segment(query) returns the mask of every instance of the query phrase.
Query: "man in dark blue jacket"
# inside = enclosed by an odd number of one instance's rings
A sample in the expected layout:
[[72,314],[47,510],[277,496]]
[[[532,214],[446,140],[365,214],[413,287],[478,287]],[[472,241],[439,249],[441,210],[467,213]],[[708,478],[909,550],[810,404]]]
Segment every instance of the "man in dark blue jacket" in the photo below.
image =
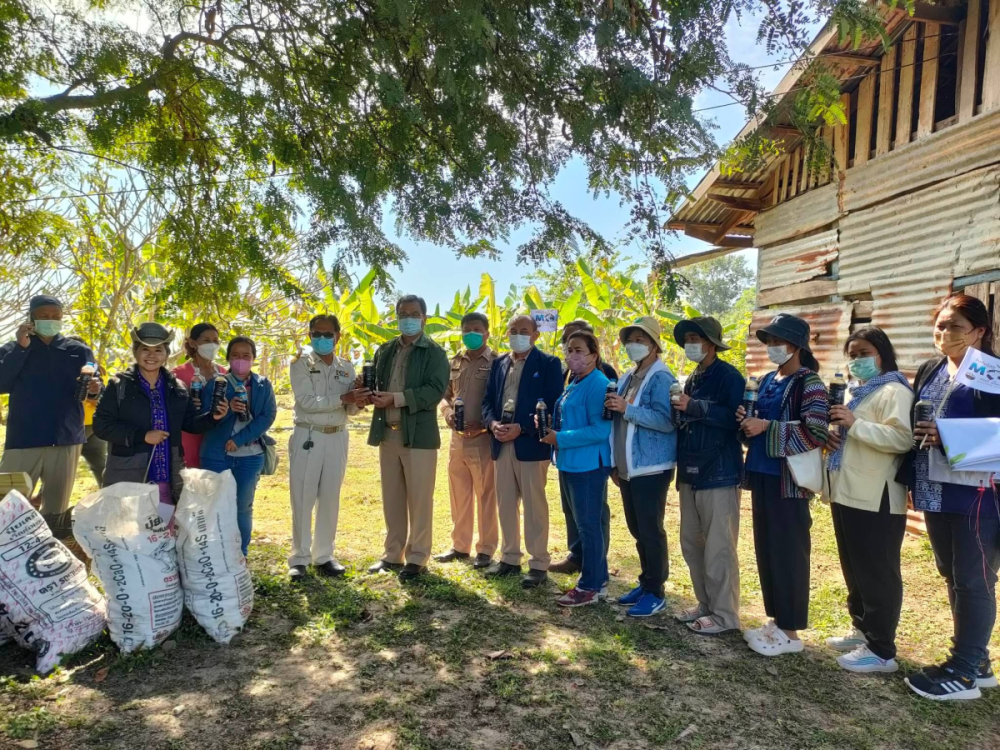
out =
[[519,316],[510,321],[509,342],[512,353],[496,358],[492,363],[482,409],[484,423],[491,434],[491,453],[494,464],[499,519],[502,533],[501,560],[486,572],[491,577],[521,575],[520,505],[523,501],[525,546],[529,555],[529,571],[521,584],[530,589],[546,581],[550,557],[547,549],[549,520],[545,487],[552,448],[540,442],[534,422],[535,409],[539,400],[543,400],[550,415],[563,388],[561,365],[557,358],[542,352],[534,346],[540,334],[531,316]]
[[718,358],[717,352],[729,349],[722,341],[722,326],[712,317],[697,317],[678,323],[674,329],[675,341],[684,348],[688,359],[698,364],[674,406],[683,415],[678,443],[678,488],[680,496],[682,552],[689,567],[698,606],[679,613],[676,618],[698,634],[714,635],[739,629],[739,570],[737,548],[740,514],[740,482],[742,471],[742,449],[737,439],[738,426],[734,415],[742,400],[745,380],[736,368]]
[[[6,437],[0,472],[27,472],[35,484],[41,481],[41,511],[53,532],[58,538],[69,538],[71,534],[69,502],[85,435],[83,405],[75,395],[82,368],[93,361],[93,353],[85,344],[61,336],[63,308],[59,299],[45,295],[33,297],[30,302],[28,320],[17,328],[15,340],[0,348],[0,394],[10,394]],[[95,377],[90,382],[89,393],[100,393],[100,380]]]

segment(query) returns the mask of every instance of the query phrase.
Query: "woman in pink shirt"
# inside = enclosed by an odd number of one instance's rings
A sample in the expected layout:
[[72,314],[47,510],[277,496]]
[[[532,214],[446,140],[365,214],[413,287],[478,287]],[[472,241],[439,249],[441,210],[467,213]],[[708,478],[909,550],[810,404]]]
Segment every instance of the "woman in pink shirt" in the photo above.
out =
[[[214,360],[220,348],[220,341],[217,328],[211,323],[199,323],[192,328],[189,336],[183,344],[188,360],[173,370],[173,375],[184,384],[190,391],[192,382],[198,375],[204,384],[210,384],[217,374],[226,374],[226,369],[216,364]],[[183,432],[181,436],[185,466],[189,468],[200,468],[200,449],[203,435]],[[203,402],[199,406],[199,413],[206,411],[209,405]]]

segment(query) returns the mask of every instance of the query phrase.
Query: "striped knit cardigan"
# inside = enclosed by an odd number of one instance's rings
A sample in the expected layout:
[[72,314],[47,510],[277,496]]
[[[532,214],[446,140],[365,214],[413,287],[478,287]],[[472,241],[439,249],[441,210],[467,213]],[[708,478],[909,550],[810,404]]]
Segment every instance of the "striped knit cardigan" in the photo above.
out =
[[[784,391],[779,420],[771,421],[766,436],[766,450],[769,457],[778,458],[804,453],[825,445],[828,439],[829,409],[827,389],[819,376],[808,368],[801,368],[791,376],[792,380]],[[786,461],[781,461],[781,498],[810,499],[814,493],[807,489],[798,487],[795,483]],[[740,431],[740,438],[745,443],[749,442]],[[773,378],[776,373],[770,372],[764,378]],[[762,378],[761,390],[766,384]]]

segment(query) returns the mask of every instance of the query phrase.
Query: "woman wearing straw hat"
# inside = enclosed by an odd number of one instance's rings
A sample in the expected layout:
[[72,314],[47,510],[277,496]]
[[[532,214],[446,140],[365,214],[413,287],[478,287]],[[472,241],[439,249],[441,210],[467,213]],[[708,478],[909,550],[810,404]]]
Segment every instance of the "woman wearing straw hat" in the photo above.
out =
[[676,463],[677,437],[671,415],[670,388],[677,380],[659,357],[662,351],[660,324],[654,317],[643,317],[621,329],[619,336],[635,366],[620,380],[617,394],[608,396],[604,405],[615,414],[611,439],[613,472],[612,479],[621,491],[626,521],[636,544],[641,566],[639,585],[617,600],[619,604],[629,606],[627,614],[633,617],[650,616],[665,609],[664,585],[669,573],[664,518],[667,493]]
[[745,631],[744,636],[751,649],[765,657],[800,652],[804,649],[797,631],[806,627],[808,618],[811,541],[810,537],[811,517],[809,507],[812,491],[796,484],[787,460],[789,456],[807,453],[826,444],[828,437],[828,393],[817,373],[818,363],[810,350],[810,329],[806,320],[782,312],[756,332],[757,339],[766,345],[768,357],[779,369],[765,375],[760,382],[757,417],[747,416],[741,405],[737,411],[742,441],[749,445],[746,462],[746,483],[751,491],[755,550],[766,613],[770,619],[763,628]]
[[95,434],[109,443],[110,449],[104,475],[104,486],[120,482],[150,482],[158,485],[160,492],[160,514],[166,522],[170,521],[182,487],[180,471],[183,467],[181,432],[204,433],[228,413],[228,403],[221,404],[215,413],[199,415],[185,387],[165,367],[174,334],[159,324],[148,322],[131,331],[135,365],[117,376],[109,385],[96,410],[93,425]]

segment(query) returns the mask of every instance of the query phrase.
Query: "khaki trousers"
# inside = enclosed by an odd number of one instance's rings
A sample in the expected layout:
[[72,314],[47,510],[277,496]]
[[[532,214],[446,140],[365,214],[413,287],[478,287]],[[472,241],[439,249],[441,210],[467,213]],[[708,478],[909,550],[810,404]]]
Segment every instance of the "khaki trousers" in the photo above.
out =
[[[292,514],[292,553],[288,560],[289,566],[314,564],[318,566],[334,559],[335,540],[338,520],[341,489],[344,480],[348,455],[349,438],[346,430],[328,434],[296,426],[288,444],[291,510]],[[307,451],[303,447],[310,438],[314,445]],[[312,533],[312,518],[315,506],[315,534]]]
[[740,489],[736,486],[699,490],[694,490],[691,485],[679,483],[681,517],[680,536],[682,552],[689,569],[695,593],[703,613],[713,615],[719,624],[727,628],[739,629],[740,576],[737,548],[740,518]]
[[494,467],[499,517],[503,540],[501,561],[505,563],[520,566],[522,557],[521,544],[521,502],[524,507],[524,542],[529,555],[529,568],[544,571],[548,569],[551,559],[547,549],[549,526],[549,515],[545,490],[549,461],[521,462],[516,457],[513,444],[507,443],[502,446]]
[[494,469],[492,465],[490,435],[485,433],[474,438],[466,438],[456,433],[452,436],[450,449],[448,470],[452,518],[453,522],[452,547],[459,552],[471,554],[475,511],[478,507],[478,540],[475,552],[492,557],[497,548],[499,531]]
[[387,429],[379,450],[384,518],[387,530],[382,560],[395,564],[403,562],[425,566],[432,550],[433,500],[437,461],[437,449],[414,449],[404,446],[401,431]]
[[29,474],[33,483],[41,482],[39,493],[41,497],[41,513],[47,516],[65,513],[68,509],[83,445],[73,445],[71,446],[56,446],[21,449],[5,449],[0,460],[0,473],[25,472]]

